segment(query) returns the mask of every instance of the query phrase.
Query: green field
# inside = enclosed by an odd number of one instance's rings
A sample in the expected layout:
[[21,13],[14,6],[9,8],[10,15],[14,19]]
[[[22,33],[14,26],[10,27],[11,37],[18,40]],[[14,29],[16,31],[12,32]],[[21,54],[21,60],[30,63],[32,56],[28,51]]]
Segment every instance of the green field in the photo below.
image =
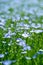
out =
[[[4,11],[4,9],[2,9],[7,3],[7,7],[9,4],[9,2],[5,3],[6,2],[2,2],[0,0],[0,4],[1,3],[0,5],[1,5],[0,7],[1,7],[0,16],[0,65],[43,65],[43,13],[40,15],[37,14],[38,10],[37,12],[35,11],[33,11],[33,13],[28,12],[28,13],[21,10],[23,9],[21,8],[25,8],[23,3],[21,6],[20,5],[21,9],[19,9],[18,10],[19,6],[14,7],[17,8],[17,11],[18,12],[14,13],[15,12],[14,8],[11,7],[9,8],[8,9],[9,12]],[[31,9],[32,6],[37,7],[38,6],[39,10],[43,10],[43,6],[40,5],[41,6],[37,5],[38,4],[34,5],[36,4],[31,4],[31,7],[30,4],[28,4],[28,8],[29,6]],[[39,1],[39,5],[40,4],[41,1]],[[3,6],[1,4],[6,4]],[[18,17],[16,17],[17,14]],[[18,15],[19,13],[19,17]],[[3,22],[4,20],[4,24]],[[24,1],[23,2],[24,4]],[[6,10],[6,7],[5,8]]]

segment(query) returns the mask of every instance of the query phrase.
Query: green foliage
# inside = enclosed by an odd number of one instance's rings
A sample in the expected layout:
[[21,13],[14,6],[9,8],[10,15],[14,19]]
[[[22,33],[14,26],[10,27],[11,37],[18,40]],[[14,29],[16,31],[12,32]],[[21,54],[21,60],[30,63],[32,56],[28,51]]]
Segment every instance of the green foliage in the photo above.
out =
[[[30,29],[25,30],[27,29],[21,29],[20,27],[20,30],[23,32],[19,32],[19,29],[20,25],[18,27],[17,24],[18,22],[19,24],[23,21],[24,21],[24,24],[32,25],[28,23],[30,22],[26,19],[22,20],[21,19],[17,22],[18,21],[12,21],[12,19],[8,19],[8,21],[7,19],[4,27],[7,29],[5,30],[1,28],[0,29],[0,54],[4,54],[5,56],[4,57],[0,59],[0,61],[9,60],[16,60],[16,62],[14,62],[10,65],[15,65],[13,64],[18,65],[30,65],[28,64],[33,65],[43,65],[43,54],[37,54],[37,51],[38,53],[39,49],[43,49],[43,32],[38,33],[34,32],[29,32],[33,29],[35,29],[30,27]],[[30,46],[31,48],[31,50],[26,50],[27,53],[22,54],[22,52],[25,52],[21,49],[23,49],[23,47],[18,45],[17,39],[20,38],[26,42],[26,44]],[[3,37],[7,34],[5,33],[8,33],[9,28],[8,30],[9,27],[11,31],[11,33],[15,33],[13,32],[17,33],[10,36],[12,37],[9,38],[5,37],[7,38]],[[27,32],[31,35],[29,36],[26,38],[25,38],[21,35],[25,32]],[[30,57],[32,59],[26,59],[26,57]],[[36,58],[34,58],[32,57],[36,54]],[[42,17],[40,17],[40,20],[42,20]],[[13,26],[11,26],[12,23]],[[38,25],[38,22],[37,23]],[[40,23],[41,23],[41,22],[40,21]],[[22,26],[21,25],[21,27],[22,27]],[[2,48],[3,48],[3,49],[2,50]],[[1,65],[1,64],[0,63],[0,65]]]
[[34,2],[36,3],[32,2],[32,0],[28,1],[30,0],[23,0],[19,2],[17,0],[17,2],[13,0],[7,1],[3,0],[3,1],[0,0],[0,65],[43,65],[43,11],[42,13],[43,9],[42,3],[43,1],[41,0],[40,0]]

